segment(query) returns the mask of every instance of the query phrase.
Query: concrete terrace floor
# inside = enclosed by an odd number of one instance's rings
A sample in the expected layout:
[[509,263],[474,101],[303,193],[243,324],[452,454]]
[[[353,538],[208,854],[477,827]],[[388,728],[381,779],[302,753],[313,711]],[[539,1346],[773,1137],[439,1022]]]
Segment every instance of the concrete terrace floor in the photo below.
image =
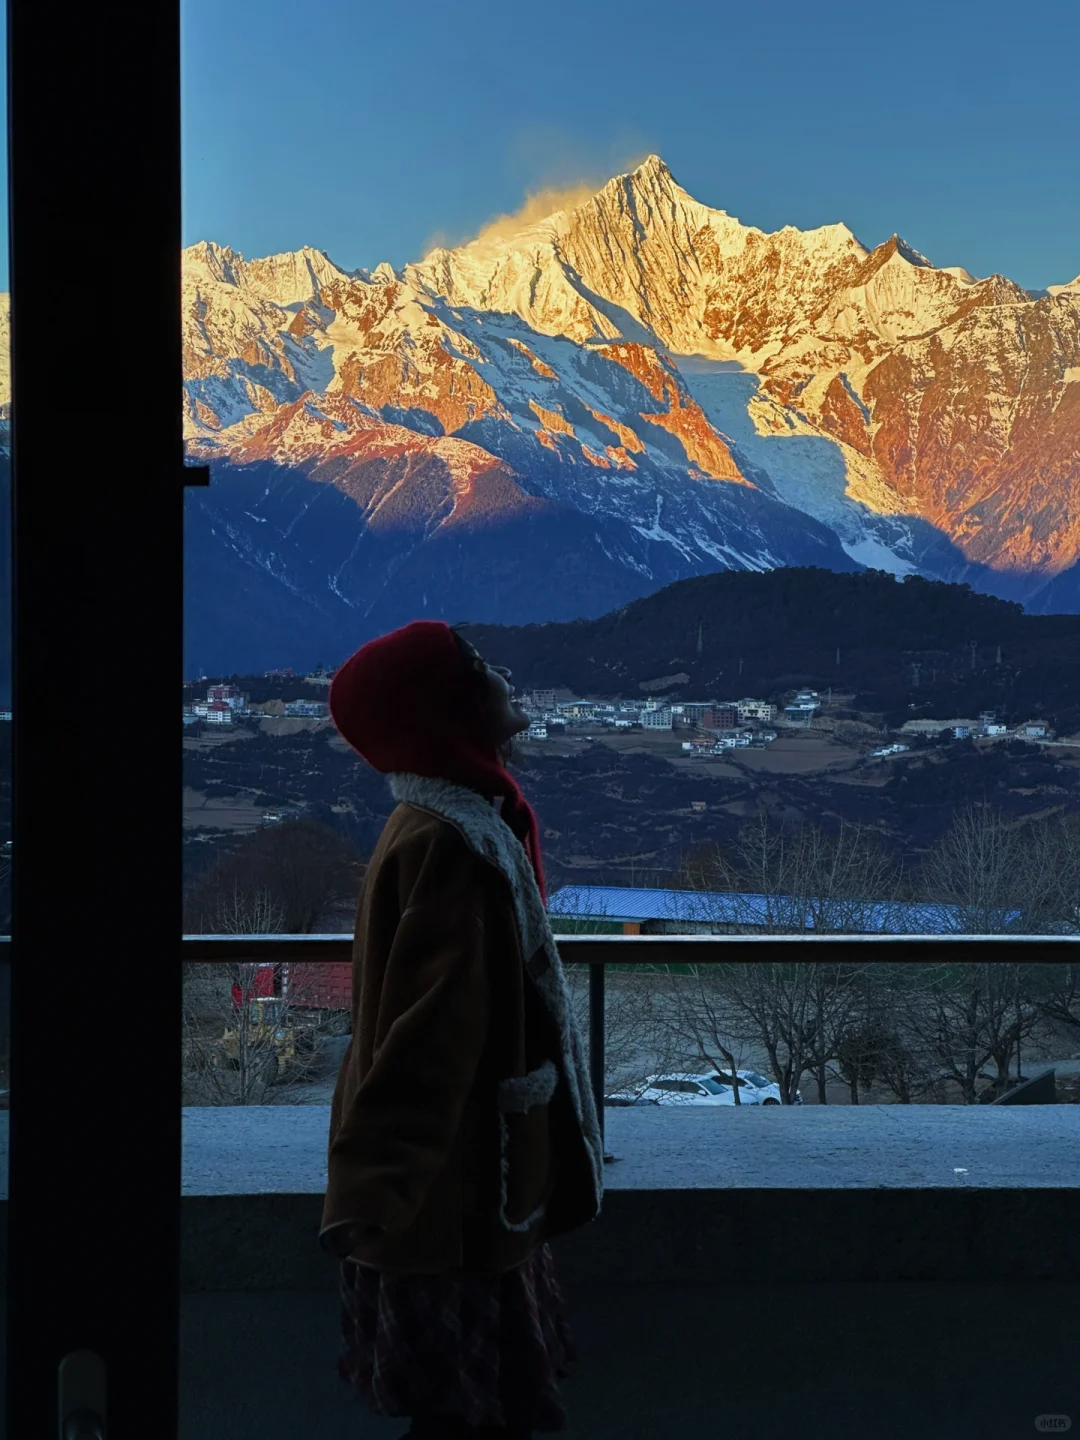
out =
[[[606,1167],[605,1183],[610,1189],[819,1188],[1026,1187],[1080,1187],[1080,1106],[810,1106],[795,1107],[605,1107],[605,1144],[620,1162]],[[183,1192],[190,1195],[320,1193],[325,1189],[328,1106],[269,1106],[185,1108],[183,1120]]]
[[[1004,1440],[1036,1434],[1039,1416],[1066,1416],[1080,1432],[1080,1283],[1055,1280],[881,1280],[787,1279],[784,1236],[769,1233],[792,1208],[761,1205],[770,1188],[802,1187],[893,1196],[902,1233],[908,1225],[905,1194],[931,1189],[951,1201],[960,1182],[976,1192],[1051,1187],[1080,1222],[1080,1107],[814,1107],[680,1112],[608,1109],[607,1145],[620,1161],[606,1168],[611,1210],[595,1229],[553,1242],[581,1364],[563,1386],[571,1440]],[[205,1253],[188,1257],[189,1268],[228,1289],[191,1287],[181,1296],[180,1440],[396,1440],[408,1421],[373,1417],[337,1378],[338,1310],[331,1262],[302,1260],[312,1243],[324,1170],[327,1112],[319,1107],[273,1107],[185,1112],[183,1186],[189,1204],[211,1210],[185,1232]],[[720,1253],[696,1255],[688,1230],[728,1190],[737,1245],[743,1257],[780,1254],[779,1280],[740,1283],[725,1277],[733,1229],[718,1229]],[[879,1228],[863,1238],[837,1224],[837,1206],[817,1223],[804,1220],[799,1252],[828,1253],[830,1268],[868,1243],[888,1249]],[[990,1232],[988,1255],[1008,1246],[1026,1212],[1020,1206]],[[630,1225],[624,1212],[638,1189],[651,1197]],[[584,1250],[605,1253],[595,1279],[581,1265]],[[669,1251],[674,1262],[666,1273],[655,1257]],[[640,1224],[624,1261],[621,1247]]]
[[[1038,1416],[1065,1415],[1080,1429],[1080,1284],[1052,1281],[830,1281],[738,1283],[624,1278],[617,1262],[602,1282],[581,1278],[576,1235],[553,1245],[573,1326],[580,1352],[579,1370],[562,1385],[570,1423],[565,1440],[780,1440],[1005,1440],[1034,1433]],[[863,1107],[669,1113],[611,1109],[606,1114],[608,1147],[620,1160],[605,1173],[609,1191],[666,1191],[650,1213],[652,1225],[681,1227],[679,1190],[800,1186],[854,1190],[956,1189],[955,1166],[967,1169],[959,1184],[984,1187],[1080,1186],[1080,1109],[1043,1107]],[[196,1290],[182,1297],[181,1440],[389,1440],[406,1431],[408,1421],[376,1418],[354,1399],[336,1375],[339,1312],[332,1288]],[[326,1114],[312,1108],[185,1113],[185,1190],[191,1195],[316,1192],[322,1187]],[[748,1227],[739,1248],[764,1245],[768,1238]]]
[[[1036,1416],[1065,1414],[1080,1429],[1080,1286],[1076,1285],[898,1282],[743,1286],[645,1284],[563,1287],[581,1356],[579,1370],[562,1384],[570,1421],[565,1440],[789,1440],[1015,1440],[1036,1433]],[[182,1301],[180,1440],[391,1440],[407,1430],[407,1421],[373,1417],[336,1376],[337,1316],[335,1296],[327,1291],[188,1294]]]

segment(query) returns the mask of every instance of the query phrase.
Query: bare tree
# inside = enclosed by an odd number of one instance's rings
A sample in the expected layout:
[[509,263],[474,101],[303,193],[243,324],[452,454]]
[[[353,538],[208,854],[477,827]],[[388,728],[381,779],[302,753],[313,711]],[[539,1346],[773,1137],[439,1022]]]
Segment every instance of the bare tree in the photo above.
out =
[[[889,930],[900,881],[896,867],[874,833],[843,824],[832,834],[812,826],[776,826],[764,813],[744,828],[730,856],[713,843],[688,854],[674,877],[680,917],[719,932],[788,933]],[[736,1050],[741,1043],[765,1052],[785,1103],[794,1103],[801,1078],[807,1070],[816,1077],[819,1102],[825,1103],[830,1062],[837,1059],[862,1007],[859,981],[866,966],[808,961],[696,967],[697,988],[681,1002],[676,1023],[700,1059],[733,1076]]]
[[[695,918],[724,922],[730,928],[758,933],[853,933],[889,930],[900,889],[900,873],[875,831],[843,822],[832,832],[809,824],[793,825],[777,824],[763,811],[741,831],[729,854],[711,842],[686,855],[672,879],[676,887],[696,892]],[[714,916],[709,913],[709,899],[714,899]]]
[[865,967],[858,978],[858,999],[835,1044],[834,1064],[838,1076],[848,1085],[852,1104],[861,1103],[862,1096],[869,1090],[892,1095],[898,1103],[910,1104],[924,1097],[932,1087],[933,1064],[914,1033],[905,1025],[903,1011],[896,1003],[897,994],[906,990],[911,1004],[917,1004],[914,994],[921,976],[912,966],[884,961]]
[[231,896],[238,892],[244,897],[262,894],[269,896],[280,914],[281,934],[311,934],[323,914],[333,906],[356,898],[364,871],[364,861],[351,842],[319,822],[303,819],[271,825],[245,836],[235,851],[218,857],[208,870],[190,885],[186,899],[185,929],[190,933],[221,933],[219,916],[227,915]]
[[947,831],[924,858],[919,885],[929,901],[936,902],[934,928],[943,932],[974,934],[1033,933],[1054,928],[1054,917],[1062,910],[1062,884],[1057,867],[1066,832],[1060,825],[1009,822],[989,805],[975,804],[959,809]]
[[1055,873],[1058,885],[1058,905],[1061,919],[1069,922],[1074,933],[1080,916],[1080,813],[1057,816],[1054,827]]
[[1070,962],[1045,967],[1051,972],[1052,978],[1048,987],[1039,997],[1037,1002],[1044,1017],[1059,1030],[1071,1036],[1074,1042],[1080,1042],[1080,963]]
[[208,896],[203,914],[203,928],[193,933],[212,934],[268,934],[283,933],[284,909],[267,889],[243,890],[235,878],[230,888],[220,885]]
[[[1040,928],[1052,933],[1076,935],[1080,929],[1080,815],[1073,814],[1056,817],[1044,825],[1045,837],[1040,845],[1033,847],[1027,862],[1030,868],[1041,870],[1045,879],[1053,885],[1053,893]],[[1029,966],[1033,982],[1040,981],[1039,992],[1034,998],[1043,1019],[1056,1037],[1065,1036],[1074,1043],[1080,1042],[1080,962],[1055,963]]]
[[[291,965],[287,979],[275,971],[272,994],[255,993],[256,965],[188,967],[185,977],[185,1080],[194,1104],[245,1104],[292,1098],[291,1086],[310,1073],[310,1060],[323,1036],[340,1032],[345,1013],[318,1005],[311,997],[322,971],[314,965]],[[234,852],[220,856],[186,888],[183,929],[190,934],[312,934],[327,911],[346,900],[355,903],[365,866],[354,846],[328,827],[307,819],[274,825],[246,836]]]
[[[844,1059],[851,1060],[854,1037],[861,1032],[863,1047],[868,1042],[865,997],[869,966],[846,962],[825,964],[812,961],[808,968],[809,1014],[806,1033],[807,1069],[815,1076],[819,1104],[827,1103],[827,1084]],[[860,1065],[864,1075],[869,1076],[869,1054],[864,1051]],[[857,1083],[852,1087],[853,1103],[857,1103]]]
[[692,983],[674,989],[669,1028],[700,1061],[730,1075],[737,1067],[745,1046],[754,1044],[766,1053],[784,1103],[792,1103],[810,1051],[810,1021],[805,968],[773,963],[751,964],[733,963],[692,966]]
[[[979,1098],[983,1081],[997,1089],[1040,1023],[1077,1014],[1080,967],[1059,967],[1057,988],[1036,975],[1036,965],[939,965],[827,963],[812,961],[688,966],[687,977],[637,974],[608,989],[609,1069],[643,1080],[646,1070],[707,1067],[731,1081],[740,1065],[769,1066],[786,1103],[793,1103],[803,1074],[814,1075],[822,1104],[832,1079],[846,1083],[853,1104],[878,1091],[910,1104],[939,1093],[943,1079],[951,1080],[970,1104]],[[710,845],[688,854],[667,886],[677,890],[665,928],[674,933],[704,929],[715,933],[908,930],[910,919],[898,910],[899,874],[874,837],[851,826],[836,833],[772,826],[762,818],[745,829],[729,855]],[[1025,853],[1036,871],[1046,871],[1053,831],[1046,827],[1026,849],[1011,848],[1012,884]],[[1060,906],[1037,875],[1023,882],[1026,902],[1044,917]],[[968,896],[969,924],[982,925],[991,906],[984,891],[980,914]],[[993,844],[1014,844],[996,833],[989,848],[968,847],[971,854],[994,857]],[[1002,907],[1001,887],[994,892],[996,909]],[[948,904],[962,893],[954,882]],[[584,984],[577,986],[577,1000],[584,1003]]]
[[[321,972],[314,966],[291,966],[287,985],[275,966],[269,994],[256,986],[257,977],[268,973],[252,963],[234,966],[206,965],[187,967],[185,974],[184,1080],[191,1104],[251,1104],[293,1099],[292,1085],[308,1077],[322,1036],[340,1032],[344,1013],[308,1002]],[[187,888],[184,910],[184,932],[195,934],[258,934],[311,933],[327,909],[347,899],[354,903],[362,880],[363,863],[352,845],[327,827],[306,820],[275,826],[247,837],[236,852],[219,858]]]
[[[916,967],[925,983],[897,993],[896,1004],[910,1033],[916,1037],[936,1079],[951,1082],[959,1089],[964,1103],[976,1103],[979,1098],[978,1081],[991,1081],[996,1094],[1004,1085],[1013,1051],[1038,1028],[1039,1012],[1029,995],[1030,977],[1026,966],[996,962],[967,962]],[[993,1060],[996,1074],[988,1076],[983,1067]]]
[[[241,1104],[262,1103],[277,1073],[276,1030],[258,1024],[254,998],[273,997],[273,983],[268,996],[260,980],[263,973],[256,962],[243,962],[234,966],[196,963],[184,966],[183,1001],[183,1078],[187,1104]],[[200,933],[251,935],[280,933],[283,911],[266,891],[245,891],[235,882],[231,890],[219,888],[200,916],[209,927]]]
[[[966,933],[1076,934],[1080,917],[1080,817],[1059,815],[1027,822],[1011,821],[988,805],[973,805],[959,811],[949,829],[925,859],[921,880],[929,897],[943,903],[941,928]],[[1034,958],[1028,964],[964,966],[948,1001],[937,993],[931,1010],[939,1016],[951,1006],[957,1036],[963,1036],[962,1053],[941,1061],[970,1102],[978,1079],[991,1079],[990,1095],[1004,1089],[1014,1053],[1019,1077],[1024,1044],[1036,1033],[1080,1032],[1080,966],[1042,964]],[[986,1077],[981,1067],[992,1059],[996,1074]],[[950,1046],[938,1040],[938,1054]]]

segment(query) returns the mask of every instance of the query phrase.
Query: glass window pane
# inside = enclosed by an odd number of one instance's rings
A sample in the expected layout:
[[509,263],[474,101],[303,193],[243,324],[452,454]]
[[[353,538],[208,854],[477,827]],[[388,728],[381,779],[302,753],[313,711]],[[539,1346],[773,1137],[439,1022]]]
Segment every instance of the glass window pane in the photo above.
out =
[[[1014,79],[1046,105],[1035,144],[1019,141],[1009,180],[1025,190],[1024,226],[1000,226],[1000,136],[1016,136],[1004,92],[980,96],[986,123],[902,134],[882,167],[879,131],[849,123],[888,92],[942,91],[932,58],[888,32],[875,73],[852,61],[840,112],[814,77],[837,71],[834,32],[817,17],[785,17],[785,53],[799,58],[778,84],[773,11],[697,16],[693,48],[609,0],[550,8],[520,46],[486,3],[417,7],[406,60],[399,17],[388,7],[356,24],[338,0],[227,6],[184,0],[184,432],[188,457],[210,466],[210,486],[187,489],[183,707],[185,932],[262,938],[233,963],[192,963],[185,974],[184,1093],[190,1115],[247,1133],[273,1107],[329,1105],[351,1027],[352,983],[346,948],[275,962],[268,936],[352,936],[372,857],[395,803],[383,775],[351,749],[328,714],[331,679],[357,647],[419,619],[457,624],[478,678],[519,710],[505,764],[537,814],[552,933],[613,936],[606,982],[604,1087],[621,1122],[656,1124],[656,1102],[736,1095],[749,1128],[764,1105],[844,1107],[855,1125],[880,1107],[990,1104],[1052,1065],[1063,1096],[1080,1061],[1075,964],[892,964],[886,952],[800,950],[791,963],[647,967],[623,937],[1076,936],[1080,902],[1080,543],[1076,540],[1080,308],[1075,212],[1051,200],[1073,163],[1065,49]],[[446,721],[446,689],[433,681],[407,704],[390,685],[370,708],[399,738]],[[815,153],[849,156],[844,166],[792,166],[792,138],[813,132]],[[773,97],[749,147],[724,116],[760,113],[762,93]],[[940,134],[964,133],[972,164],[944,163]],[[588,980],[567,975],[582,1034],[587,1034]],[[997,73],[985,34],[957,36]],[[718,120],[717,55],[752,57],[725,72]],[[491,80],[457,87],[447,108],[447,75]],[[299,35],[324,38],[315,62]]]

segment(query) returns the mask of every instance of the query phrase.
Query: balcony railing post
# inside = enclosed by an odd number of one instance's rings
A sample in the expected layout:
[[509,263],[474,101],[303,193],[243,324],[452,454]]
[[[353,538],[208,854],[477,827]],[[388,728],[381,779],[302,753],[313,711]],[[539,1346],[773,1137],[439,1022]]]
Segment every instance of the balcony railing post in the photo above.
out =
[[605,1055],[604,1051],[605,1033],[605,963],[601,961],[589,963],[589,1057],[590,1075],[597,1114],[600,1137],[603,1143],[604,1132]]

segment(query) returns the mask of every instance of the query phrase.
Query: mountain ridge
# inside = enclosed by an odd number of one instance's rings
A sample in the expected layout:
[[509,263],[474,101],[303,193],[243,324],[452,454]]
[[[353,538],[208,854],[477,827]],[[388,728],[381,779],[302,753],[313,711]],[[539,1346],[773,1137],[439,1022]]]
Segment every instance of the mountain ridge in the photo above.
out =
[[[518,536],[526,515],[577,516],[560,547],[555,527],[543,544],[544,563],[575,579],[578,614],[709,570],[813,564],[844,570],[865,566],[971,584],[1037,608],[1080,603],[1080,277],[1032,295],[1003,275],[976,278],[959,266],[940,268],[898,235],[867,248],[844,223],[764,232],[691,197],[657,155],[582,200],[519,227],[504,221],[461,247],[436,249],[414,264],[347,271],[315,247],[253,260],[206,240],[182,254],[186,448],[212,465],[211,493],[185,496],[196,547],[216,576],[235,563],[281,602],[362,624],[401,608],[389,593],[377,597],[355,570],[314,568],[313,555],[365,551],[375,526],[387,588],[423,569],[423,547],[453,539],[461,555],[445,572],[444,604],[482,617],[499,527]],[[339,535],[315,536],[310,518],[333,511]],[[533,584],[535,619],[544,619],[553,589]],[[518,563],[538,576],[540,554],[523,551]],[[238,647],[250,621],[234,615]],[[348,504],[325,504],[326,484]]]
[[[1038,608],[1040,591],[1072,603],[1072,581],[1046,588],[1080,559],[1080,358],[1080,286],[1034,299],[1007,277],[940,268],[897,235],[870,249],[844,224],[766,232],[694,200],[655,155],[578,203],[517,227],[507,221],[456,249],[438,248],[413,265],[348,272],[313,248],[255,263],[204,244],[184,267],[188,446],[225,469],[253,457],[329,474],[363,492],[364,444],[376,459],[388,443],[417,449],[406,489],[432,537],[445,521],[416,478],[434,474],[431,438],[445,435],[474,445],[505,467],[507,506],[513,493],[583,514],[594,550],[629,521],[631,536],[607,547],[625,568],[626,596],[682,574],[718,568],[825,562],[838,570],[860,565],[971,583]],[[581,555],[580,613],[598,613]],[[282,427],[274,417],[303,398],[309,414]],[[484,602],[474,584],[461,590],[456,612]],[[417,438],[379,436],[378,422],[401,427]],[[293,454],[288,444],[303,428],[308,436]]]

